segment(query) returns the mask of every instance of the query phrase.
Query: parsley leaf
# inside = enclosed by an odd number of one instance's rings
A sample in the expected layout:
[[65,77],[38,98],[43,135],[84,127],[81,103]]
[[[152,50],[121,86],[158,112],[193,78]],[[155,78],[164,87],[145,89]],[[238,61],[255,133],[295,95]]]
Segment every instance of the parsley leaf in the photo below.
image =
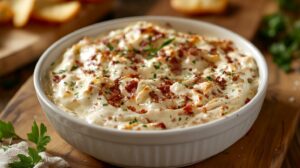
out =
[[168,45],[172,43],[175,39],[176,38],[171,38],[173,39],[168,39],[161,44],[158,48],[154,48],[152,44],[153,43],[149,43],[147,48],[144,49],[145,52],[148,52],[148,59],[150,59],[154,57],[157,53],[159,50]]
[[42,160],[41,156],[39,156],[38,151],[36,149],[32,148],[31,149],[29,146],[28,151],[29,156],[23,155],[24,154],[19,154],[17,155],[19,159],[19,160],[9,164],[9,168],[33,168],[36,164]]
[[48,136],[46,135],[47,129],[43,123],[40,124],[40,129],[38,126],[34,120],[34,122],[32,128],[32,132],[27,134],[28,140],[36,144],[37,151],[40,152],[44,151],[45,150],[45,146],[49,143],[51,139],[50,136]]
[[14,128],[11,122],[7,122],[7,123],[3,121],[0,120],[0,142],[2,139],[11,138],[17,138],[19,137],[15,132]]
[[263,26],[261,30],[261,34],[265,37],[268,38],[272,38],[276,37],[279,33],[285,30],[286,25],[286,19],[282,13],[275,13],[264,17],[263,20]]
[[159,50],[168,45],[172,43],[175,39],[176,38],[171,38],[173,39],[169,39],[163,42],[163,44],[157,49]]
[[279,9],[279,11],[273,14],[266,16],[263,21],[261,28],[261,33],[263,40],[267,39],[269,50],[272,55],[274,63],[276,63],[278,67],[282,69],[287,72],[291,71],[293,69],[292,64],[293,61],[300,58],[300,20],[298,16],[298,11],[295,9],[299,9],[300,5],[300,2],[295,0],[277,0]]

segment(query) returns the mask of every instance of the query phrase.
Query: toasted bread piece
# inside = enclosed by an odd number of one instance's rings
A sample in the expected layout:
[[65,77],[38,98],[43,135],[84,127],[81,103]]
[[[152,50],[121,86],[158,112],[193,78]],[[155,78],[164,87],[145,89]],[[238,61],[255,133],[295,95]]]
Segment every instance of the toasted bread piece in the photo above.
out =
[[74,17],[79,13],[81,6],[80,2],[76,1],[62,2],[58,2],[47,0],[38,0],[34,8],[33,15],[32,13],[33,18],[40,20],[49,22],[53,22],[60,23],[65,22]]
[[35,0],[11,0],[12,9],[13,13],[13,24],[17,27],[21,27],[25,25],[28,21],[34,6]]
[[11,20],[13,16],[13,13],[10,5],[8,1],[0,1],[0,23],[7,22]]
[[226,8],[228,1],[229,0],[171,0],[171,7],[178,11],[185,14],[199,14],[218,13],[222,13]]

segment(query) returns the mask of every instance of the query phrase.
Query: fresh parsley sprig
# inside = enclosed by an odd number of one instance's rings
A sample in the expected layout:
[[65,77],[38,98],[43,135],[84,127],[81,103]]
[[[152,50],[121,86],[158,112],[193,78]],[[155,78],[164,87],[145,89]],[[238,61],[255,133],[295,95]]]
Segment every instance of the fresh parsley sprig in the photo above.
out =
[[277,12],[270,15],[266,16],[263,20],[262,26],[260,31],[263,38],[269,42],[269,50],[272,55],[274,61],[278,66],[280,68],[287,72],[291,71],[292,69],[291,65],[294,60],[300,58],[300,53],[299,55],[300,47],[300,26],[299,13],[294,9],[299,9],[300,3],[295,0],[277,0],[278,4],[280,10]]
[[[9,168],[32,168],[39,163],[42,159],[38,152],[40,152],[44,151],[46,146],[50,141],[51,140],[50,136],[46,135],[47,131],[47,130],[46,126],[42,123],[41,123],[39,128],[36,122],[37,121],[34,121],[31,132],[27,134],[28,140],[34,143],[36,147],[37,148],[33,148],[29,147],[28,150],[28,156],[23,154],[18,154],[18,160],[15,161],[9,164]],[[17,139],[20,138],[15,132],[15,130],[11,122],[7,122],[0,120],[0,142],[4,139],[13,138]]]
[[14,138],[12,139],[16,138],[20,138],[19,137],[15,132],[15,130],[11,122],[5,122],[0,120],[0,141],[2,141],[3,139]]
[[42,123],[40,125],[40,129],[38,126],[36,122],[34,121],[32,128],[32,132],[27,134],[28,140],[34,143],[35,143],[38,152],[46,151],[44,150],[46,149],[45,147],[50,141],[51,140],[50,136],[47,136],[46,134],[47,130],[46,126]]
[[39,156],[38,151],[36,149],[32,148],[29,147],[28,150],[28,156],[21,154],[16,155],[18,156],[19,160],[11,163],[9,164],[9,168],[32,168],[42,160],[41,156]]

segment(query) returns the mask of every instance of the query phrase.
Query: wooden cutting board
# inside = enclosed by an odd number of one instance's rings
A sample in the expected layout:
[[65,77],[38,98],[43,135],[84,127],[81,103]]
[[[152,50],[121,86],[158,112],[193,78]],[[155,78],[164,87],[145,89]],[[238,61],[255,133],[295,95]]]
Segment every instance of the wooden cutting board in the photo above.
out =
[[56,25],[44,23],[31,22],[23,28],[13,28],[12,25],[0,25],[0,76],[7,73],[11,72],[16,69],[37,59],[40,55],[48,46],[61,37],[66,34],[84,26],[94,23],[97,21],[111,10],[113,5],[113,1],[109,0],[104,1],[100,3],[84,4],[81,9],[78,15],[72,20],[66,23],[60,25]]
[[[270,56],[266,54],[270,75],[269,80],[269,84],[266,98],[260,114],[250,131],[241,139],[236,143],[221,153],[191,167],[250,167],[280,167],[285,156],[286,151],[295,131],[298,121],[300,109],[300,94],[296,94],[300,92],[300,83],[299,74],[296,73],[286,74],[280,70],[273,64]],[[10,102],[1,114],[0,118],[7,121],[12,121],[16,128],[16,131],[21,137],[26,138],[26,133],[30,131],[33,120],[45,123],[53,140],[48,144],[47,151],[52,154],[60,156],[64,158],[75,168],[88,168],[111,167],[111,166],[95,159],[79,151],[65,142],[59,136],[48,122],[38,103],[33,86],[32,78],[30,78],[22,87]],[[252,38],[261,16],[256,10],[250,10],[253,12],[248,14],[253,17],[257,17],[256,21],[249,22],[249,29],[241,30],[238,27],[240,22],[246,25],[245,18],[233,16],[227,18],[226,24],[222,20],[225,18],[211,17],[203,17],[208,19],[213,18],[213,22],[224,24],[229,28],[234,30],[248,38]],[[161,11],[167,7],[162,5],[167,1],[159,1],[150,12],[157,11],[159,12],[158,8],[161,7]],[[263,0],[255,0],[258,2],[252,2],[258,7],[262,4]],[[242,2],[236,4],[248,4]]]

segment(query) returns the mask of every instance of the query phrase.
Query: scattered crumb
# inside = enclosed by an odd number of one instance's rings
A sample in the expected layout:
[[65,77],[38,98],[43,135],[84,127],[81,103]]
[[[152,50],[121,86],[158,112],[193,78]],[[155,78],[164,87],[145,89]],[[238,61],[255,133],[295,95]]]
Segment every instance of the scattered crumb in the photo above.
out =
[[293,97],[289,97],[289,102],[294,102],[295,100],[295,98]]

